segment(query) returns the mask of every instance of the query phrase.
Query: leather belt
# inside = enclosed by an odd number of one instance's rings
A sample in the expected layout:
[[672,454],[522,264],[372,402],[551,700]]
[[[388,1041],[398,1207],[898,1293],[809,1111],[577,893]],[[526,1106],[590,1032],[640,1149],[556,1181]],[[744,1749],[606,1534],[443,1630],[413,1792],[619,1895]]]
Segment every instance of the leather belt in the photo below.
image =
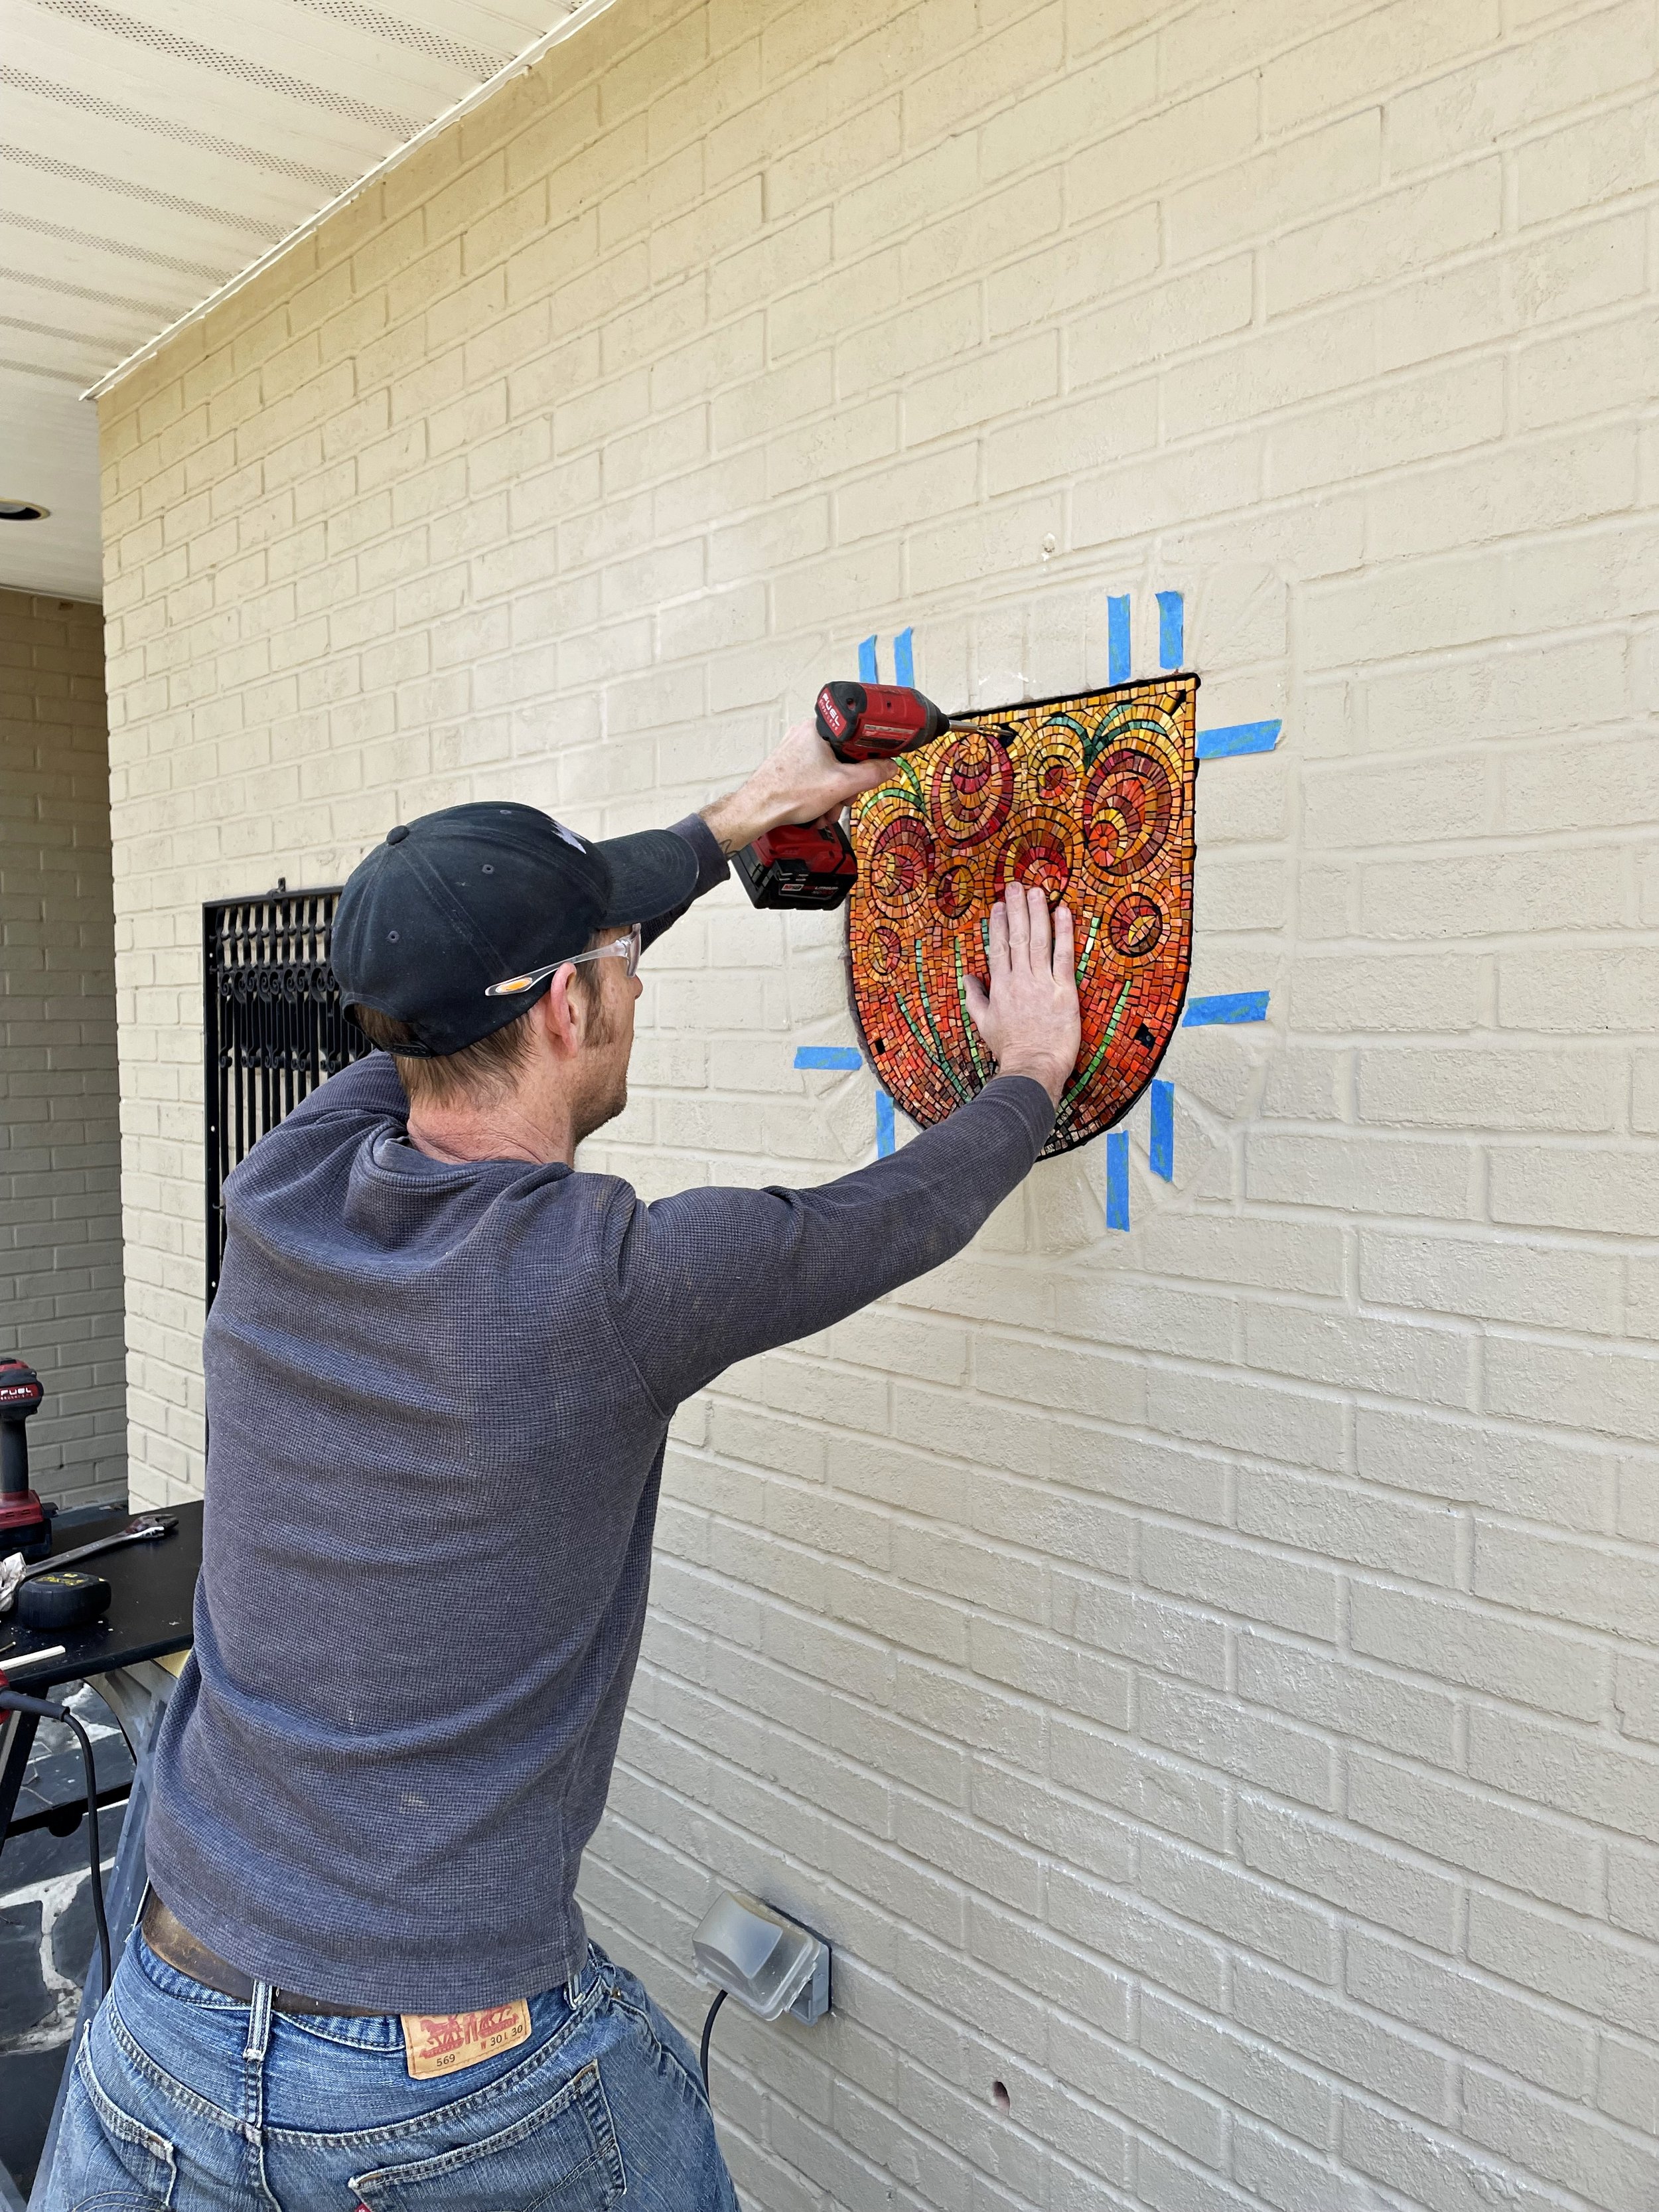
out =
[[[216,1954],[191,1933],[152,1889],[141,1917],[140,1925],[146,1942],[155,1954],[180,1972],[221,1994],[246,2003],[252,2001],[256,1985],[253,1979]],[[286,2014],[356,2018],[385,2018],[384,2008],[356,2006],[317,1999],[280,1989],[272,1993],[273,2009]]]

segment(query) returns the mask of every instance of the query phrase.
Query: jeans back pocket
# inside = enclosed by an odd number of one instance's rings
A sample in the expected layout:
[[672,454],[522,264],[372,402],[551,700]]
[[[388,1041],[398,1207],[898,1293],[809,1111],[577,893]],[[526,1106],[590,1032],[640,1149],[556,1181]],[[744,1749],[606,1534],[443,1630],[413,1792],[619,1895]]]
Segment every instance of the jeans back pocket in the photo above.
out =
[[173,2143],[127,2113],[110,2097],[93,2069],[88,2039],[84,2039],[75,2060],[53,2162],[47,2205],[66,2207],[68,2212],[167,2212],[173,2203],[176,2184],[176,2156]]
[[625,2191],[624,2170],[597,2061],[589,2063],[562,2085],[556,2095],[508,2128],[434,2156],[353,2176],[350,2185],[368,2212],[605,2212]]

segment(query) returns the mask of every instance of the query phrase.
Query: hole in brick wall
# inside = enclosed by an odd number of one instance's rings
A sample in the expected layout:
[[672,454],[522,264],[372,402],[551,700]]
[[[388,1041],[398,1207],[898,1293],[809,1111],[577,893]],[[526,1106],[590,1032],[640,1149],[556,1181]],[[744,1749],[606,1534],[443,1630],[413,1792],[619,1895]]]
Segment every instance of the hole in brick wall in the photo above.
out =
[[1011,2097],[1006,2086],[1001,2080],[994,2080],[991,2087],[991,2101],[1000,2115],[1007,2116],[1011,2111]]

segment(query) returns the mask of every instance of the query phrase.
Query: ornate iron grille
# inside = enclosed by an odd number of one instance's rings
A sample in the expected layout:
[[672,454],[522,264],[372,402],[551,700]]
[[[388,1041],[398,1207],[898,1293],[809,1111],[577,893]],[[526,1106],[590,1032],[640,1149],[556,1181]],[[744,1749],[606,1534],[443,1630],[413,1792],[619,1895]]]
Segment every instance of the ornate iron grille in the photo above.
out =
[[290,892],[280,882],[275,893],[205,903],[204,909],[204,1022],[205,1069],[206,1297],[210,1306],[217,1288],[225,1240],[224,1180],[257,1141],[326,1078],[371,1048],[344,1013],[328,958],[330,935],[339,891],[335,888]]

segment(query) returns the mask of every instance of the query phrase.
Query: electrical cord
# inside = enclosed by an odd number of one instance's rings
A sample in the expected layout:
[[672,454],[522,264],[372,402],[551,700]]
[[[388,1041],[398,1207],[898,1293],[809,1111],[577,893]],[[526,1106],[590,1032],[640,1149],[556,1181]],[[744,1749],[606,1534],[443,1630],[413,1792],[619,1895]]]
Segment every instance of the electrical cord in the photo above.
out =
[[85,1817],[88,1831],[92,1896],[102,1978],[100,1996],[108,1992],[112,1978],[111,1948],[103,1890],[94,1764],[89,1735],[82,1723],[65,1708],[9,1688],[0,1688],[0,1711],[9,1710],[31,1715],[36,1718],[66,1723],[73,1731],[80,1747],[85,1788]]
[[[724,1988],[716,1994],[707,2014],[702,2033],[700,2053],[700,2066],[704,2085],[706,2096],[709,2095],[708,2084],[708,2065],[711,2036],[714,2021],[728,1993]],[[712,2109],[712,2095],[709,2099]]]

